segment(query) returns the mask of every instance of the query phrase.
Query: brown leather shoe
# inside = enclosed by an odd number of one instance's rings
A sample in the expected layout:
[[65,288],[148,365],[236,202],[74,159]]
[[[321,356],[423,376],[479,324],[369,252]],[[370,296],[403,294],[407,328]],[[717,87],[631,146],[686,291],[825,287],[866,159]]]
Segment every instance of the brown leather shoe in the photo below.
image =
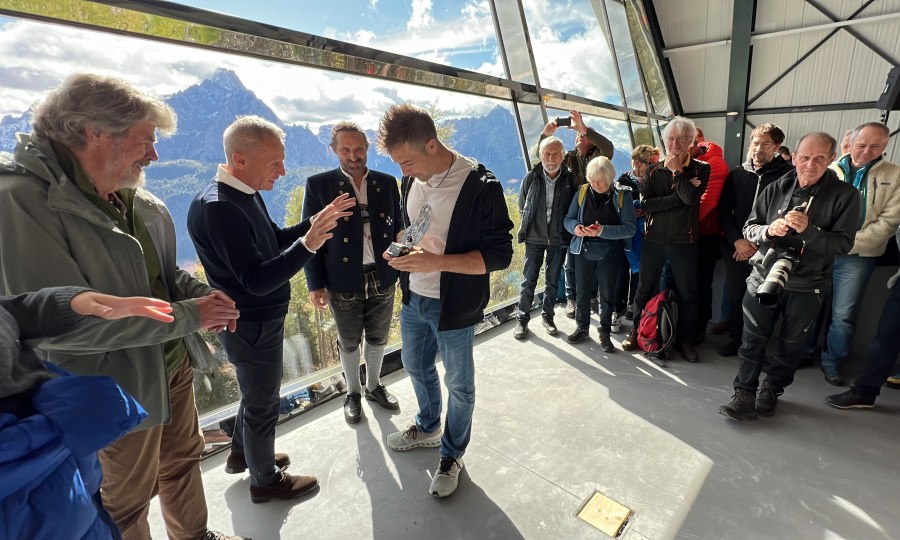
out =
[[622,349],[625,351],[632,351],[638,348],[637,335],[637,330],[632,330],[628,335],[621,343]]
[[[248,467],[243,453],[231,452],[227,458],[225,472],[228,474],[238,474],[244,472]],[[275,453],[275,465],[282,470],[286,469],[291,463],[288,455],[283,453]]]
[[273,499],[284,500],[294,499],[305,495],[315,490],[318,486],[318,481],[316,477],[312,476],[303,476],[299,475],[295,476],[282,472],[279,478],[274,482],[267,486],[250,486],[251,501],[254,503],[260,503],[267,502]]

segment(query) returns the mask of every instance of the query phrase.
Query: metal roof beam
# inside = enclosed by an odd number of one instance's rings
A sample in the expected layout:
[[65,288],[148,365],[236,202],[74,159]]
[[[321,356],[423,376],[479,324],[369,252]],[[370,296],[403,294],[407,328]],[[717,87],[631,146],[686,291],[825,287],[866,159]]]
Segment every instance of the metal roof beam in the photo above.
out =
[[[840,31],[840,27],[833,30],[790,66],[786,69],[770,83],[760,91],[756,95],[749,99],[747,105],[751,105],[766,93],[785,77],[793,71],[798,65],[804,61],[829,40],[833,36]],[[869,0],[846,19],[852,20],[875,1]]]
[[[764,108],[750,109],[745,110],[747,116],[782,114],[825,112],[871,109],[876,109],[876,104],[875,100],[870,102],[862,102],[835,104],[829,104]],[[685,113],[685,116],[693,119],[712,118],[716,118],[728,116],[728,111],[706,111],[702,112]]]
[[753,28],[757,1],[750,2],[735,2],[733,10],[732,31],[732,43],[730,53],[730,68],[728,76],[727,103],[728,111],[723,148],[724,152],[724,158],[727,163],[740,163],[743,152],[743,135],[746,118],[747,100],[748,95],[752,53],[751,46],[751,36]]
[[[900,13],[894,13],[864,18],[843,20],[824,24],[765,33],[752,34],[751,39],[751,43],[756,43],[765,39],[780,37],[801,33],[826,30],[831,29],[839,29],[847,26],[878,22],[900,18]],[[683,52],[718,46],[722,46],[731,44],[731,39],[713,41],[663,49],[663,54],[668,57],[675,53]]]
[[[900,65],[900,63],[888,53],[870,41],[853,28],[845,27],[840,27],[839,30],[843,30],[847,32],[887,62],[892,66]],[[840,19],[825,8],[816,0],[804,0],[809,4],[833,21],[838,22]],[[858,13],[867,7],[871,2],[867,2],[863,7],[855,12]]]

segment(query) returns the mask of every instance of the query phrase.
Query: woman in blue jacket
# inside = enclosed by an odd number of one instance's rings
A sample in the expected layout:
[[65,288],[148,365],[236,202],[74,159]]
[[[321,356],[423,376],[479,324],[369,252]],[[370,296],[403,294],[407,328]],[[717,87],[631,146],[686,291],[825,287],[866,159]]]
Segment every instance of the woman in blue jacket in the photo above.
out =
[[96,452],[139,424],[147,413],[109,377],[71,376],[56,367],[41,362],[31,349],[39,339],[70,334],[104,319],[117,319],[130,316],[145,316],[166,322],[171,322],[169,303],[147,298],[119,298],[76,287],[59,287],[0,299],[0,539],[99,539],[120,538],[119,531],[102,507],[99,492],[102,476]]
[[636,230],[636,220],[631,191],[624,187],[616,188],[614,182],[616,172],[610,160],[602,156],[593,159],[587,164],[586,174],[589,184],[581,186],[569,209],[564,222],[566,229],[574,235],[570,245],[570,252],[574,256],[576,281],[576,330],[568,338],[569,343],[577,343],[587,338],[590,319],[590,300],[593,277],[597,276],[600,317],[599,335],[601,350],[612,353],[615,349],[610,338],[611,320],[614,304],[617,273],[625,257],[625,250],[630,249],[631,239]]

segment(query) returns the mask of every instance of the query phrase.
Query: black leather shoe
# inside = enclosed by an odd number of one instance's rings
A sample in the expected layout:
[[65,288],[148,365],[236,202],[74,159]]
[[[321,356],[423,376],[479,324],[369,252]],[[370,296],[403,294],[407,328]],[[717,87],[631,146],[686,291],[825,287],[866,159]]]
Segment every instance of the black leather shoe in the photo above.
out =
[[676,348],[683,358],[689,362],[695,363],[699,361],[699,356],[692,344],[688,343],[684,343],[679,347]]
[[[227,458],[225,472],[228,474],[238,474],[244,472],[248,467],[244,453],[231,452]],[[283,453],[275,453],[275,464],[279,469],[284,470],[289,466],[291,462],[289,456]]]
[[721,356],[725,357],[729,357],[736,356],[740,347],[740,343],[734,341],[730,341],[719,348],[717,352]]
[[355,393],[348,393],[343,404],[343,409],[345,420],[350,424],[355,424],[359,422],[362,416],[361,403],[361,397],[359,393],[353,392]]
[[589,337],[589,332],[587,328],[577,328],[574,332],[567,337],[567,341],[572,344],[580,342]]
[[395,410],[399,409],[399,403],[395,396],[389,393],[383,385],[379,385],[376,389],[370,392],[367,387],[365,390],[365,396],[367,400],[377,402],[382,407],[388,410]]

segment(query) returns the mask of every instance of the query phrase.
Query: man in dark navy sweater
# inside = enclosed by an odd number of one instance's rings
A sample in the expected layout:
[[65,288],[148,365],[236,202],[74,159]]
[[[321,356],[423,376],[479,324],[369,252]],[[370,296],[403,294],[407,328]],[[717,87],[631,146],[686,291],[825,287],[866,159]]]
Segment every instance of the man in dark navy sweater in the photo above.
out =
[[365,397],[389,410],[399,409],[399,402],[379,382],[384,351],[390,332],[397,273],[382,256],[402,228],[400,213],[398,183],[393,176],[367,168],[368,139],[360,127],[353,122],[339,122],[332,130],[331,148],[339,158],[340,166],[336,169],[309,177],[306,185],[302,216],[306,218],[320,211],[333,197],[347,193],[355,194],[357,204],[350,217],[339,220],[332,239],[325,243],[305,269],[311,301],[317,309],[330,308],[337,329],[341,363],[347,382],[347,394],[343,407],[346,422],[355,425],[361,418],[361,384],[358,376],[362,338],[365,333],[364,357],[367,371]]
[[226,164],[219,166],[216,180],[202,190],[194,199],[188,212],[188,229],[210,283],[232,296],[241,312],[235,333],[219,333],[219,339],[230,360],[235,366],[241,397],[233,439],[232,452],[227,461],[226,472],[238,473],[250,468],[252,502],[263,502],[273,499],[292,499],[310,492],[319,484],[314,476],[292,476],[282,471],[291,462],[286,454],[274,454],[275,425],[278,417],[280,383],[282,376],[282,356],[284,321],[290,297],[289,279],[300,270],[331,235],[337,219],[352,215],[345,210],[357,202],[347,194],[340,195],[317,214],[292,227],[280,228],[271,220],[259,191],[272,189],[277,179],[284,175],[284,132],[274,124],[255,116],[238,118],[224,133]]

